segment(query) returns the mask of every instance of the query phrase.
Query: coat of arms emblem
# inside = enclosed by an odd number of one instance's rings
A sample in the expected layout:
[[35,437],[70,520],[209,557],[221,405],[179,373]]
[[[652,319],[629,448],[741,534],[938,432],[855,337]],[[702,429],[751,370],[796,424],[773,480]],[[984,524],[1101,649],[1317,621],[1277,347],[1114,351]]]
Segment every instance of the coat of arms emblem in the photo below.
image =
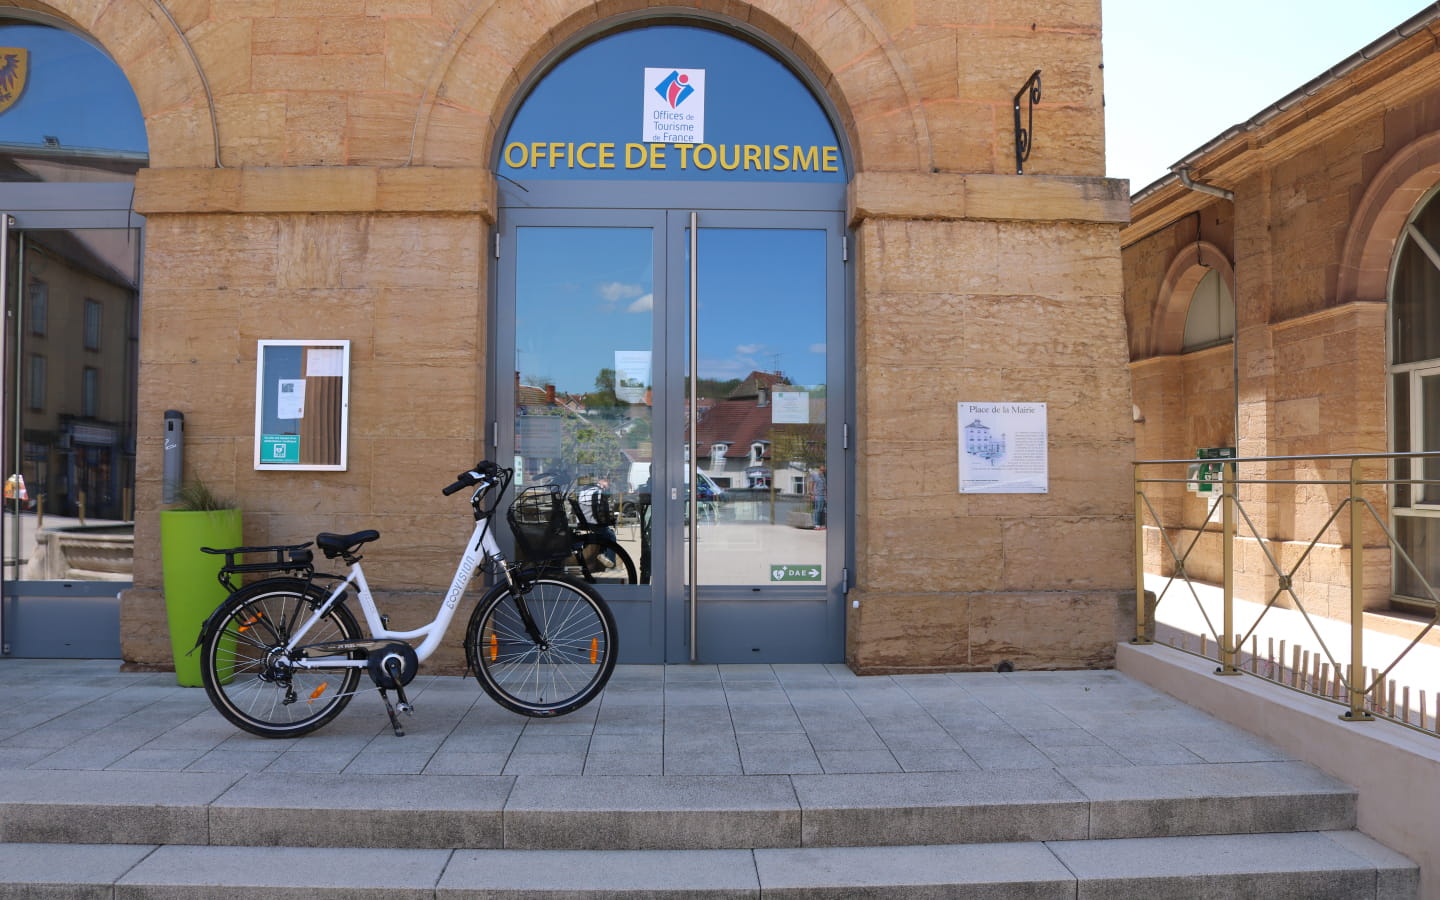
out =
[[26,84],[29,72],[28,50],[24,48],[0,47],[0,113],[4,112],[18,100]]

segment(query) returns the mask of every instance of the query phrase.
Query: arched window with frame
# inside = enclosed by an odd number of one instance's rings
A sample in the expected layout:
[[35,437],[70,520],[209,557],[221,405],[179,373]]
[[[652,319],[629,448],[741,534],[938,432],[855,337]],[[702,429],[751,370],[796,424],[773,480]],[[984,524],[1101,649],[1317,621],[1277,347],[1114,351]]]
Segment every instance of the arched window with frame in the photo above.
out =
[[1182,349],[1186,352],[1214,347],[1233,341],[1236,327],[1235,304],[1229,288],[1217,269],[1209,267],[1192,292],[1186,316]]
[[[1396,453],[1440,451],[1440,248],[1440,190],[1433,190],[1412,214],[1398,243],[1391,274],[1389,304],[1390,391],[1390,427],[1392,447]],[[1395,562],[1393,592],[1399,604],[1433,607],[1440,578],[1440,484],[1396,484],[1393,496],[1394,527],[1400,551]],[[1395,461],[1396,479],[1418,478],[1427,482],[1440,480],[1440,459],[1425,459],[1417,466],[1404,459]]]

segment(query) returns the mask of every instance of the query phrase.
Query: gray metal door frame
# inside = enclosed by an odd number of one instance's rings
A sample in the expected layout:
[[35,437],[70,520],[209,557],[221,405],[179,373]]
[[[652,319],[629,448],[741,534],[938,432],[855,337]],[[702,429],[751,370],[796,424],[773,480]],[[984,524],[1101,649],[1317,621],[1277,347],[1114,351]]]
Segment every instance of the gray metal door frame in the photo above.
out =
[[[57,582],[9,580],[0,576],[0,657],[120,658],[119,623],[119,593],[131,586],[130,582]],[[139,229],[142,249],[144,218],[132,210],[134,187],[131,182],[101,182],[97,183],[0,183],[0,303],[7,303],[10,290],[8,253],[10,232],[73,229]],[[11,335],[8,317],[0,316],[0,367],[9,382],[15,361],[11,357]],[[0,448],[16,440],[8,414],[0,413]]]
[[[654,344],[657,362],[653,425],[657,449],[652,464],[655,547],[652,585],[603,588],[621,625],[623,658],[629,662],[835,662],[843,660],[845,598],[853,552],[851,424],[854,420],[853,337],[850,272],[845,260],[844,188],[833,185],[785,186],[531,182],[523,186],[501,183],[490,341],[490,446],[497,460],[510,460],[514,455],[515,411],[508,399],[515,356],[515,296],[517,229],[527,227],[654,227]],[[773,588],[762,602],[756,586],[701,586],[694,599],[685,583],[684,501],[670,499],[669,487],[683,485],[683,390],[688,341],[686,308],[691,274],[683,263],[691,213],[697,214],[700,228],[811,229],[826,231],[826,334],[829,347],[826,375],[832,404],[827,420],[828,463],[831,474],[828,505],[837,528],[827,547],[826,583],[812,588],[786,585],[782,596]],[[756,655],[746,637],[761,609],[769,617],[765,629],[787,635],[782,650]],[[677,207],[675,198],[702,202]]]
[[[516,358],[516,293],[519,229],[538,227],[573,228],[649,228],[653,235],[654,288],[656,293],[652,325],[652,347],[661,347],[665,329],[666,302],[662,295],[666,285],[664,212],[649,210],[549,209],[513,209],[503,211],[497,232],[495,292],[489,346],[491,359],[488,398],[491,426],[490,451],[503,466],[515,457],[516,410],[511,396]],[[610,604],[623,638],[621,646],[624,662],[656,663],[664,661],[663,610],[657,612],[650,585],[605,585],[597,585]],[[657,381],[654,387],[652,430],[659,435],[669,427],[666,415],[670,385]],[[656,558],[653,584],[662,584],[664,560]],[[666,477],[663,462],[657,459],[652,467],[652,479]],[[661,528],[658,517],[653,528]]]
[[[685,553],[694,553],[695,544],[683,539],[683,509],[672,513],[669,542],[671,582],[667,585],[668,657],[673,661],[736,663],[753,662],[843,662],[845,609],[844,604],[853,539],[849,475],[830,480],[827,503],[836,526],[827,543],[824,583],[813,587],[794,585],[692,585],[684,583]],[[853,416],[848,292],[845,274],[845,234],[843,214],[833,211],[757,210],[671,210],[668,224],[672,253],[696,246],[689,238],[692,220],[702,233],[707,229],[784,229],[825,231],[827,345],[840,351],[827,354],[827,384],[834,388],[835,408],[826,420],[827,464],[831,473],[848,473],[847,432]],[[695,354],[694,324],[672,315],[667,371],[693,376],[685,362]],[[687,464],[685,443],[675,438],[667,443],[672,484],[683,492],[683,471],[691,467],[689,501],[693,520],[698,481],[693,472],[699,461],[692,450]],[[672,264],[668,294],[693,302],[693,269]],[[757,639],[757,621],[762,614],[766,633],[785,636],[779,644]]]

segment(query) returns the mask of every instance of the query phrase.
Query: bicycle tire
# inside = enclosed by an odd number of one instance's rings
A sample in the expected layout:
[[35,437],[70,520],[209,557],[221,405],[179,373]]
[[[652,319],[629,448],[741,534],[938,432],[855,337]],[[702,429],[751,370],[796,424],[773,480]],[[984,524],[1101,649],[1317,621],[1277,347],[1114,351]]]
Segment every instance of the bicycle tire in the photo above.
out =
[[[597,583],[595,575],[609,571],[599,567],[593,574],[585,560],[587,556],[597,559],[607,553],[614,553],[616,560],[615,569],[624,574],[623,584],[638,584],[634,560],[619,543],[609,538],[597,536],[585,539],[581,548],[574,558],[587,583]],[[599,548],[594,552],[586,554],[589,547]]]
[[[326,669],[288,669],[273,665],[272,654],[326,597],[326,593],[302,580],[276,577],[254,583],[232,594],[213,615],[202,638],[202,681],[212,705],[232,724],[250,733],[269,738],[297,737],[314,731],[335,718],[350,703],[362,672],[358,667]],[[362,632],[351,611],[338,603],[306,634],[307,643],[362,639]],[[345,658],[360,658],[360,651],[350,651]]]
[[[483,597],[471,617],[465,640],[467,660],[482,688],[502,707],[530,717],[547,718],[575,711],[599,695],[613,671],[618,645],[615,620],[604,600],[591,586],[564,576],[541,574],[525,581],[515,595],[507,584],[498,585]],[[537,643],[526,629],[519,609],[522,601],[536,625],[541,641]]]

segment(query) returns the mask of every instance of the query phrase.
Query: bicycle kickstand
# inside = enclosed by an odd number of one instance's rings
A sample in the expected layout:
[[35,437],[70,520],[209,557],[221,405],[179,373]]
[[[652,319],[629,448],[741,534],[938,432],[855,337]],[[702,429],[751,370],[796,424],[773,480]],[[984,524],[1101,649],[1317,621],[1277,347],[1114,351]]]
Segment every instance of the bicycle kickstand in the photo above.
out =
[[[398,710],[413,715],[413,706],[409,702],[399,678],[400,674],[400,664],[398,660],[387,660],[386,669],[391,678],[398,701]],[[385,687],[379,687],[378,689],[394,732],[397,737],[405,737],[405,732],[397,715],[397,706],[392,706]]]

